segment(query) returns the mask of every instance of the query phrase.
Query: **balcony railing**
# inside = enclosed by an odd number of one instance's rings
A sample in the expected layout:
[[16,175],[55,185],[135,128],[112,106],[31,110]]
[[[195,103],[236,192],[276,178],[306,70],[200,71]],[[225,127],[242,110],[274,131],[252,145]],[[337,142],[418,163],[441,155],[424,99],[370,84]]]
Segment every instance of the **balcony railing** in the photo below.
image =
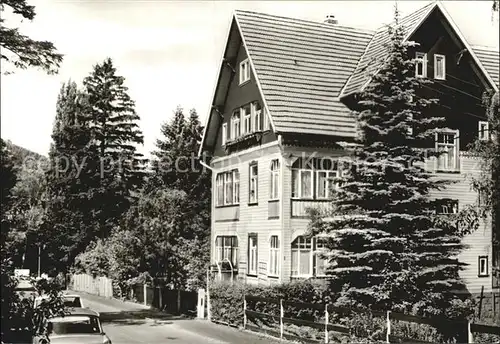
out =
[[294,217],[305,218],[309,216],[307,209],[312,208],[317,209],[321,212],[327,214],[331,209],[331,200],[318,200],[296,199],[291,199],[291,216]]

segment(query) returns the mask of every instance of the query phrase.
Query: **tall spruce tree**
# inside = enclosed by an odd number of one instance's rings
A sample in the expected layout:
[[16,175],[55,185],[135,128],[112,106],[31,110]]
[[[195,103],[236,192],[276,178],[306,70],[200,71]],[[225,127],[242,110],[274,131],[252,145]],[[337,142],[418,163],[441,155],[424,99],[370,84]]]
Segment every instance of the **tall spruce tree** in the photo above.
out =
[[99,226],[100,237],[106,237],[119,222],[120,217],[129,209],[134,194],[142,185],[145,173],[145,160],[141,154],[137,152],[137,146],[143,143],[143,136],[138,124],[140,118],[135,111],[135,104],[128,94],[128,89],[125,85],[125,78],[116,74],[116,70],[111,59],[108,58],[101,63],[95,65],[92,72],[83,82],[88,102],[88,122],[90,127],[93,156],[98,159],[93,163],[100,165],[95,172],[99,179],[99,184],[92,190],[93,200],[98,207],[94,207],[93,214]]
[[97,186],[99,181],[95,176],[95,172],[99,167],[91,148],[91,134],[86,112],[88,107],[84,93],[77,86],[75,82],[70,81],[62,86],[57,101],[55,118],[52,135],[53,142],[49,154],[49,168],[46,174],[47,185],[46,214],[43,226],[38,241],[45,244],[44,265],[60,271],[67,271],[74,261],[76,255],[83,251],[96,234],[93,212],[95,206],[90,191]]
[[341,186],[334,196],[332,217],[326,219],[314,214],[311,226],[312,234],[327,233],[332,235],[328,243],[329,272],[332,291],[340,294],[338,304],[373,308],[412,311],[427,315],[445,312],[457,297],[450,291],[464,287],[459,277],[460,264],[455,256],[462,248],[460,231],[453,218],[435,216],[435,210],[441,201],[429,199],[430,191],[446,187],[447,181],[433,179],[425,170],[425,160],[438,153],[428,148],[433,141],[436,130],[443,122],[445,118],[435,117],[432,109],[438,100],[420,98],[417,94],[423,83],[431,82],[414,77],[415,65],[409,52],[413,43],[404,41],[404,31],[399,22],[399,11],[395,8],[395,25],[389,28],[390,41],[387,46],[386,59],[367,87],[357,95],[355,117],[359,126],[359,137],[352,151],[353,155],[340,182]]
[[[198,115],[194,109],[191,110],[187,119],[182,108],[178,107],[174,112],[174,116],[170,121],[163,124],[161,130],[162,138],[157,140],[156,144],[157,150],[152,153],[156,158],[152,161],[153,172],[147,184],[146,192],[153,198],[173,197],[181,189],[183,196],[183,206],[189,203],[189,210],[179,208],[178,212],[183,217],[177,221],[190,230],[178,232],[180,236],[176,240],[177,245],[174,250],[180,256],[176,258],[188,265],[184,271],[186,275],[179,278],[185,282],[187,287],[197,287],[204,278],[209,259],[210,193],[210,173],[200,164],[200,160],[197,155],[201,141],[203,129],[200,123]],[[163,190],[163,193],[155,193],[154,190]],[[173,199],[171,204],[180,204]]]

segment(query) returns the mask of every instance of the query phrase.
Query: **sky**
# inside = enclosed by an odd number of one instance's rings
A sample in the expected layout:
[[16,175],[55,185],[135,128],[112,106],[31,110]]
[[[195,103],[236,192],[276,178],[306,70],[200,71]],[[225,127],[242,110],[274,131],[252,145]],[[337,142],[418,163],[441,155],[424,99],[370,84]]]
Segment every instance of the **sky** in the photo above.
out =
[[[171,118],[176,106],[182,106],[188,114],[189,109],[195,108],[204,124],[212,98],[219,66],[233,10],[241,9],[322,22],[327,14],[334,14],[341,25],[372,29],[392,21],[394,1],[165,1],[35,0],[27,1],[35,7],[37,14],[34,21],[20,23],[21,32],[35,39],[52,41],[60,52],[65,55],[58,75],[49,76],[38,70],[25,70],[1,76],[0,85],[1,137],[45,156],[49,150],[57,96],[62,83],[72,79],[79,84],[92,70],[93,65],[111,56],[119,74],[125,77],[130,96],[136,101],[136,111],[141,118],[140,125],[146,140],[140,151],[147,155],[153,150],[156,139],[160,137],[160,125]],[[446,1],[442,2],[470,44],[499,47],[499,26],[498,17],[491,19],[491,0],[485,1]],[[398,1],[398,6],[403,15],[425,6],[429,1]]]

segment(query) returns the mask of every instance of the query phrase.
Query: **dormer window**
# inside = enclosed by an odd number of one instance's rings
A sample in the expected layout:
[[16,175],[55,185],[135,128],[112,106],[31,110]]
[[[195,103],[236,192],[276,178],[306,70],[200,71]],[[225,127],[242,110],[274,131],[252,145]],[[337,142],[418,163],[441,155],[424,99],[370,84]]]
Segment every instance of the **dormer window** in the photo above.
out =
[[239,110],[235,110],[233,114],[231,120],[231,139],[233,139],[233,140],[237,138],[241,135],[241,129],[240,116],[240,112]]
[[434,78],[438,80],[445,80],[446,70],[445,55],[435,54],[434,57]]
[[488,141],[489,139],[489,123],[486,121],[479,121],[478,136],[479,140],[482,141]]
[[427,77],[427,53],[417,52],[416,55],[415,68],[416,68],[415,72],[415,76],[423,78]]
[[250,71],[249,60],[247,59],[240,63],[239,76],[239,83],[240,85],[250,80]]

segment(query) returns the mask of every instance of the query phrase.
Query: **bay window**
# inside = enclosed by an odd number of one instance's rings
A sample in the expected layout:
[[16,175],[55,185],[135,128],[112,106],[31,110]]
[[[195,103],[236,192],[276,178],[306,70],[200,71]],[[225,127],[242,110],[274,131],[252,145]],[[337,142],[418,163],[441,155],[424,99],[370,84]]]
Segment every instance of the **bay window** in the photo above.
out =
[[229,260],[233,266],[233,268],[237,266],[238,260],[238,241],[236,236],[217,236],[216,239],[215,249],[216,254],[215,258],[218,263]]
[[274,159],[276,160],[272,160],[270,170],[270,200],[275,200],[279,199],[279,180],[280,170],[279,159]]
[[268,270],[269,275],[273,276],[277,276],[279,275],[280,267],[280,254],[279,239],[277,235],[273,235],[270,239],[269,265],[269,272]]
[[444,131],[436,133],[436,150],[438,154],[436,161],[436,169],[440,171],[455,171],[459,169],[459,130],[453,130],[451,131]]
[[249,203],[257,203],[258,201],[258,167],[257,163],[251,163],[249,167]]
[[309,277],[313,276],[320,277],[326,275],[326,269],[328,261],[323,255],[326,251],[326,238],[319,237],[309,238],[303,236],[299,236],[291,243],[291,275],[294,277]]
[[333,194],[332,187],[338,187],[338,183],[331,180],[339,175],[339,165],[337,161],[334,161],[328,158],[320,159],[321,158],[308,159],[302,158],[304,159],[299,159],[292,165],[292,198],[299,199],[315,199],[322,200],[331,198]]
[[250,233],[248,236],[248,274],[251,275],[257,275],[258,261],[258,244],[257,240],[258,238],[256,233]]
[[216,206],[235,205],[239,203],[239,174],[238,170],[231,170],[233,171],[224,172],[217,174],[216,179]]

